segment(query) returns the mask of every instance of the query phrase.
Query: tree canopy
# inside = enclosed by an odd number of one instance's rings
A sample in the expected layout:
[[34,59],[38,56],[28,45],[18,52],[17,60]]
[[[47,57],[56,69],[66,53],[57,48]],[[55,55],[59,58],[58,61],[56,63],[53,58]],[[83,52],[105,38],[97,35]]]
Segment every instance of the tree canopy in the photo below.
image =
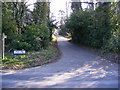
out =
[[[99,2],[95,3],[97,5],[93,5],[95,4],[93,3],[88,3],[88,6],[91,6],[83,10],[81,6],[81,4],[82,2],[77,3],[73,2],[71,7],[73,11],[73,12],[70,17],[66,20],[66,24],[65,25],[68,29],[70,32],[72,37],[72,41],[76,43],[79,43],[96,48],[100,48],[104,50],[105,52],[110,51],[116,52],[120,52],[120,24],[119,26],[120,20],[119,13],[117,12],[120,12],[120,2]],[[93,9],[93,6],[97,6],[95,7]]]
[[[32,11],[31,12],[28,8],[27,2],[3,2],[2,5],[2,32],[6,34],[8,38],[7,37],[5,44],[6,42],[6,48],[9,49],[17,49],[34,50],[39,50],[48,46],[51,36],[51,30],[50,28],[54,26],[49,25],[50,21],[49,15],[50,13],[50,3],[46,2],[36,2],[34,5],[34,10]],[[52,22],[51,23],[52,25]]]

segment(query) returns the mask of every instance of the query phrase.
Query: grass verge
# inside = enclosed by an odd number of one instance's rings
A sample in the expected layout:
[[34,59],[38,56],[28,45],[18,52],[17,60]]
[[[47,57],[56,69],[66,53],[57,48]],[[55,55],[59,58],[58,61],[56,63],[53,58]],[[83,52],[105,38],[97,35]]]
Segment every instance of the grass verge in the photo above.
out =
[[54,39],[47,48],[39,51],[35,51],[27,52],[27,54],[23,56],[16,56],[16,57],[11,53],[6,53],[6,57],[4,59],[0,58],[0,62],[2,62],[0,65],[2,68],[3,69],[20,69],[33,67],[37,66],[41,66],[41,65],[55,61],[59,56],[59,50],[57,45],[56,38],[54,35],[53,38]]

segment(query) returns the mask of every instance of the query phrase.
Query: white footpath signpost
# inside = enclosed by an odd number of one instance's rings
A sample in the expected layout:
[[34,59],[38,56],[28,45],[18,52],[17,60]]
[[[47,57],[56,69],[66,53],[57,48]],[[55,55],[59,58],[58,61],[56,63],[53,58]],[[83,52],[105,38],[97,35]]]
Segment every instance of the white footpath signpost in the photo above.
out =
[[4,55],[5,51],[5,38],[7,38],[7,36],[3,33],[2,37],[3,45],[2,55],[2,59],[4,59],[5,53]]

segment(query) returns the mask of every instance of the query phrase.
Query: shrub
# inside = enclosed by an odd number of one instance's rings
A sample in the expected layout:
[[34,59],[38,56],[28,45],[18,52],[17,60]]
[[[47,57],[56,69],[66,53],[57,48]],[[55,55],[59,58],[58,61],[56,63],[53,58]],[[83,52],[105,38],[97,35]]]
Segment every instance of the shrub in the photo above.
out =
[[45,26],[41,25],[39,26],[34,25],[30,26],[27,26],[26,29],[25,33],[23,35],[23,39],[30,44],[31,44],[33,50],[38,50],[42,48],[46,48],[48,46],[49,42],[49,36],[50,34],[48,28]]
[[21,35],[16,36],[14,37],[15,39],[11,41],[11,47],[14,49],[22,50],[22,49],[26,50],[30,50],[31,48],[31,44],[28,43],[23,40]]
[[38,26],[33,24],[34,25],[24,27],[26,28],[26,29],[23,34],[14,35],[12,38],[13,38],[10,44],[10,48],[11,46],[13,49],[17,49],[32,50],[39,50],[43,48],[46,48],[48,46],[49,42],[49,35],[50,35],[49,31],[47,27],[43,25]]
[[117,3],[112,3],[110,6],[110,3],[103,3],[100,5],[94,10],[89,9],[87,10],[81,11],[83,10],[77,10],[72,13],[69,19],[67,19],[65,24],[66,26],[69,30],[72,36],[72,40],[73,42],[82,44],[95,48],[99,48],[105,50],[103,51],[107,51],[120,52],[120,48],[119,50],[120,44],[120,37],[119,39],[120,31],[120,27],[118,23],[120,22],[120,20],[118,16],[116,15],[118,15],[116,7],[117,7]]
[[[112,37],[111,37],[110,41],[109,39],[105,46],[102,47],[103,51],[103,52],[107,52],[111,51],[117,53],[115,52],[120,52],[120,41],[119,43],[120,38]],[[118,39],[119,39],[119,40],[118,41]]]
[[63,34],[61,29],[59,29],[59,35],[62,35]]

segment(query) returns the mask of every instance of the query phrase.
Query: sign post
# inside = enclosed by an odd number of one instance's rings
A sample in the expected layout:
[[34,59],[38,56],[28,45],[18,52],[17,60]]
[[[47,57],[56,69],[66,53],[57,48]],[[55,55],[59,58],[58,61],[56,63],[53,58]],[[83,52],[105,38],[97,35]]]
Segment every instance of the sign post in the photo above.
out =
[[5,53],[4,55],[5,51],[5,38],[7,38],[7,36],[3,33],[2,37],[3,45],[2,55],[2,59],[4,59]]

